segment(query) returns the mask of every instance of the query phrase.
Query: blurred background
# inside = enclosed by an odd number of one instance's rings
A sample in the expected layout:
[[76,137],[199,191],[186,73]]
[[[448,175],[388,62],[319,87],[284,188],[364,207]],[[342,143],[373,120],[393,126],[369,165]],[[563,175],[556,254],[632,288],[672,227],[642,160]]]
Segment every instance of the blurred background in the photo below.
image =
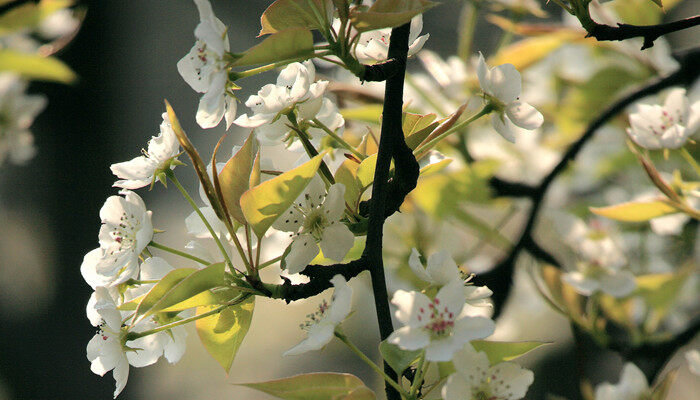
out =
[[[165,97],[171,100],[185,128],[206,159],[224,129],[205,131],[197,126],[194,118],[198,97],[177,74],[176,63],[192,47],[198,14],[191,0],[101,1],[88,4],[84,24],[74,41],[59,55],[81,78],[72,86],[33,82],[30,91],[47,94],[48,106],[32,127],[39,154],[25,166],[6,164],[0,168],[0,399],[110,399],[115,388],[110,372],[103,379],[91,372],[84,348],[95,331],[85,317],[85,306],[91,291],[78,272],[84,254],[97,246],[98,212],[107,197],[116,193],[108,165],[133,158],[158,130]],[[252,327],[228,377],[206,353],[190,329],[186,354],[176,366],[161,360],[157,365],[141,369],[131,368],[129,382],[120,399],[160,398],[179,399],[265,399],[269,397],[232,385],[317,370],[353,372],[375,388],[379,384],[357,359],[334,342],[321,353],[282,359],[281,353],[302,338],[297,325],[320,299],[285,307],[283,303],[261,299],[257,305]],[[501,339],[529,338],[557,342],[525,358],[525,364],[535,370],[536,379],[527,398],[544,399],[547,392],[576,399],[573,354],[567,322],[540,304],[526,304],[525,311],[505,312]],[[271,1],[261,0],[211,0],[216,13],[230,28],[231,48],[235,51],[251,47],[259,29],[259,16]],[[155,227],[166,230],[166,244],[186,244],[184,220],[190,211],[177,192],[156,186],[152,192],[140,191],[153,215]],[[426,47],[444,56],[454,51],[461,1],[446,1],[426,14],[424,31],[431,35]],[[360,332],[361,347],[372,354],[378,338],[375,321],[366,275],[352,282],[356,309],[368,310],[367,315],[353,314],[346,330]],[[488,51],[498,39],[495,28],[483,20],[477,28],[476,50]],[[698,34],[685,33],[668,36],[674,48],[698,42]],[[273,74],[248,79],[239,99],[245,99]],[[688,14],[697,0],[691,0],[668,16],[669,21]],[[615,381],[620,360],[613,360],[611,366],[596,373]],[[196,189],[194,174],[181,167],[179,180]],[[240,141],[243,132],[232,129],[231,145]],[[560,10],[547,4],[552,16],[559,18]],[[522,298],[535,303],[534,296],[523,293]],[[689,380],[686,369],[679,378]]]

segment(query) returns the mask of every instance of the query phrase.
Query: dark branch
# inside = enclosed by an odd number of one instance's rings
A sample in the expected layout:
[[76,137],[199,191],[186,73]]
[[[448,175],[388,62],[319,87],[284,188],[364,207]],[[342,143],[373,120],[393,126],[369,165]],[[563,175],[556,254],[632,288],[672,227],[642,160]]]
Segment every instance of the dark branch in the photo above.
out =
[[[654,81],[626,95],[608,107],[601,115],[591,122],[580,138],[569,147],[559,162],[534,190],[527,189],[527,195],[523,194],[519,197],[527,197],[533,202],[527,220],[518,240],[504,259],[491,270],[476,277],[474,282],[480,285],[487,285],[494,293],[493,297],[495,313],[494,317],[498,316],[511,288],[515,263],[521,250],[526,249],[534,256],[538,258],[548,258],[532,236],[545,196],[551,184],[568,166],[576,157],[583,148],[594,136],[596,132],[612,118],[634,102],[642,98],[658,92],[663,89],[677,85],[690,86],[700,74],[700,49],[696,48],[678,56],[680,67],[677,71],[668,76]],[[502,181],[495,181],[501,189],[516,187],[517,184],[507,184]]]
[[390,59],[384,62],[371,65],[363,65],[364,68],[362,74],[358,78],[362,81],[385,81],[394,76],[398,73],[405,69],[405,60],[401,62],[394,59]]
[[616,26],[611,26],[597,23],[591,20],[592,26],[586,28],[588,32],[587,37],[594,37],[599,41],[620,41],[641,36],[644,40],[641,50],[652,47],[656,39],[666,34],[700,25],[700,15],[696,15],[682,20],[662,24],[641,26],[621,23]]
[[537,189],[533,186],[515,182],[506,181],[496,177],[494,177],[489,180],[489,185],[493,190],[495,195],[501,197],[532,197]]

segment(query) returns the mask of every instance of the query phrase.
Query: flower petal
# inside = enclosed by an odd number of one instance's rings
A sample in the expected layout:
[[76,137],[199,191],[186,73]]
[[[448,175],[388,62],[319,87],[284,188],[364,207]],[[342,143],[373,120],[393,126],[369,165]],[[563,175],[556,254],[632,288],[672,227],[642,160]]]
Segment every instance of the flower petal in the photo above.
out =
[[308,333],[307,338],[301,341],[300,343],[283,353],[284,356],[295,355],[301,354],[313,350],[318,350],[320,349],[330,342],[334,335],[334,330],[335,326],[331,324],[326,324],[320,323],[310,327]]
[[354,235],[344,223],[336,222],[324,229],[322,235],[320,246],[325,257],[338,261],[342,261],[345,256],[352,247],[354,243]]
[[494,395],[504,399],[521,399],[526,396],[529,386],[534,382],[534,375],[532,371],[525,369],[514,363],[510,362],[504,362],[496,365],[490,369],[491,375],[497,377],[489,382]]
[[290,253],[285,257],[286,268],[289,273],[293,274],[301,272],[319,253],[319,248],[314,238],[308,234],[302,234],[294,237],[291,244]]
[[601,277],[600,282],[600,287],[602,291],[615,297],[623,297],[628,295],[636,288],[636,282],[632,273],[628,271],[622,271]]
[[329,221],[338,221],[343,215],[345,208],[345,199],[344,197],[346,189],[344,185],[340,183],[336,183],[328,189],[328,193],[322,205],[325,216]]
[[420,279],[426,282],[431,282],[432,280],[431,276],[427,273],[425,268],[420,261],[420,256],[417,250],[413,248],[409,257],[409,261],[408,262],[409,266],[416,276]]
[[489,81],[489,85],[492,92],[492,95],[505,104],[509,104],[516,101],[521,92],[521,87],[522,83],[520,74],[513,64],[502,64],[490,70]]
[[426,332],[421,328],[405,326],[396,330],[388,337],[387,341],[398,346],[402,349],[411,351],[421,349],[427,347],[430,343],[430,338],[427,332]]
[[447,285],[456,281],[462,283],[461,275],[457,266],[448,251],[441,251],[431,254],[428,258],[426,271],[431,277],[433,282],[441,286]]
[[492,126],[502,137],[512,143],[515,143],[515,135],[509,125],[510,121],[502,114],[496,113],[491,116],[491,120]]
[[506,108],[506,113],[508,117],[515,125],[528,130],[533,130],[538,128],[544,123],[544,119],[541,113],[530,104],[518,101],[509,103]]
[[200,127],[207,129],[217,126],[223,118],[225,110],[225,86],[228,78],[225,71],[221,71],[212,77],[212,81],[210,86],[207,91],[200,100],[198,109],[196,115],[196,120]]
[[333,299],[327,311],[326,316],[327,319],[336,325],[342,322],[349,314],[351,310],[352,296],[352,290],[343,276],[338,274],[330,280],[334,287]]

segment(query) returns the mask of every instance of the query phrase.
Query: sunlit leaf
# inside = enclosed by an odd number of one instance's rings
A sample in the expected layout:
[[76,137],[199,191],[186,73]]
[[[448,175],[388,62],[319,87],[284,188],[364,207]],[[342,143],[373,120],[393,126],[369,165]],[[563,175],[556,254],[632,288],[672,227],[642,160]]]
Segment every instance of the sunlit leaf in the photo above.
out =
[[375,136],[370,129],[367,134],[364,135],[360,144],[356,149],[361,153],[369,156],[378,152],[378,143]]
[[249,188],[251,174],[254,166],[254,162],[257,154],[257,143],[254,135],[250,135],[241,148],[226,164],[219,174],[218,178],[222,196],[228,211],[235,220],[242,224],[246,223],[240,204],[240,198]]
[[545,35],[533,37],[523,39],[501,49],[489,62],[492,65],[498,65],[508,63],[512,63],[520,72],[537,62],[543,59],[566,43],[581,36],[580,33],[569,31],[559,31]]
[[317,29],[324,25],[330,25],[330,21],[326,21],[329,12],[333,7],[329,0],[276,0],[265,10],[261,17],[261,24],[262,28],[259,35],[271,34],[293,28],[300,28]]
[[493,365],[506,361],[509,361],[519,357],[541,346],[549,343],[544,342],[534,341],[511,342],[497,341],[477,340],[470,342],[475,350],[484,352],[488,355],[489,362]]
[[7,49],[2,49],[0,52],[0,71],[13,72],[18,74],[27,79],[53,81],[64,83],[70,83],[76,80],[77,76],[70,68],[59,59],[52,57],[44,57],[34,54],[22,53]]
[[33,29],[38,25],[47,17],[59,10],[71,6],[74,2],[70,0],[43,0],[39,2],[30,2],[16,6],[0,16],[0,35],[6,35],[13,32],[24,29]]
[[368,393],[362,388],[366,388],[363,382],[358,378],[353,375],[344,373],[310,373],[264,382],[239,384],[239,385],[255,389],[284,400],[325,400],[348,399],[368,399],[372,397],[343,397],[355,392],[359,394]]
[[371,7],[365,11],[356,8],[350,17],[355,28],[361,31],[366,31],[399,26],[409,22],[414,17],[437,5],[437,3],[427,0],[378,0],[373,3]]
[[441,171],[447,167],[453,160],[449,158],[446,158],[439,161],[429,164],[425,166],[420,169],[420,176],[427,176]]
[[369,104],[358,107],[344,108],[340,110],[341,115],[343,116],[345,120],[350,120],[366,122],[376,124],[380,124],[382,112],[382,105],[374,104]]
[[622,203],[605,207],[591,207],[590,211],[597,215],[620,221],[629,222],[642,222],[669,214],[678,212],[678,210],[663,201],[635,201]]
[[241,196],[240,205],[245,218],[252,227],[258,237],[262,237],[276,219],[292,205],[294,201],[302,192],[316,173],[325,154],[325,152],[316,156],[302,165],[266,181],[247,191]]
[[225,267],[224,263],[217,263],[200,270],[187,268],[177,269],[169,273],[158,282],[148,293],[143,299],[136,310],[134,321],[136,321],[147,316],[182,302],[196,295],[212,288],[225,285],[224,274]]
[[406,143],[409,148],[414,149],[425,140],[428,135],[439,125],[439,121],[435,121],[436,117],[436,114],[430,114],[422,115],[410,113],[403,113],[403,122],[402,127],[404,134]]
[[233,66],[242,66],[271,63],[286,60],[300,58],[310,58],[314,56],[314,47],[312,34],[308,29],[302,28],[290,28],[276,33],[267,37],[260,43],[246,51],[243,56],[234,62]]
[[[228,373],[238,350],[249,329],[253,314],[255,301],[255,297],[251,296],[241,303],[227,307],[225,312],[212,315],[196,320],[196,329],[201,341],[209,353],[224,369]],[[197,315],[216,309],[218,306],[197,307]],[[230,326],[228,330],[221,331],[223,326]],[[220,319],[224,319],[223,324]]]
[[383,358],[396,373],[400,375],[411,365],[418,360],[422,352],[422,350],[411,351],[403,350],[396,345],[383,341],[379,344],[379,349]]
[[357,177],[357,172],[360,164],[351,160],[345,160],[336,171],[334,177],[335,181],[345,186],[345,202],[354,209],[360,196],[362,188]]
[[371,155],[362,161],[357,170],[357,177],[360,184],[363,188],[369,186],[373,182],[377,159],[377,153]]

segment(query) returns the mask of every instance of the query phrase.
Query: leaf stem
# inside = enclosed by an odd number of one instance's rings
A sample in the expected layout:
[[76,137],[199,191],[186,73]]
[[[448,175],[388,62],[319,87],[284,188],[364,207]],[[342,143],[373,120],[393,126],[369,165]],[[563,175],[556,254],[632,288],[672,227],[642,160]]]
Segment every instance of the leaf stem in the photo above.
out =
[[461,130],[462,129],[478,119],[492,112],[494,110],[490,104],[486,104],[478,113],[467,119],[453,126],[441,134],[420,146],[413,151],[413,154],[418,158],[420,158],[438,143],[445,138],[450,135]]
[[421,383],[429,365],[429,362],[426,366],[425,361],[425,351],[423,351],[420,356],[416,370],[417,371],[412,384],[410,390],[409,394],[412,398],[416,396],[421,386]]
[[207,229],[214,239],[223,257],[228,265],[231,266],[232,271],[237,271],[234,267],[219,237],[205,217],[197,205],[184,187],[180,183],[172,171],[170,170],[166,171],[167,176],[178,189],[200,218]]
[[345,345],[362,360],[367,364],[376,372],[390,385],[400,393],[403,398],[410,398],[410,395],[394,380],[387,375],[382,368],[375,363],[369,358],[356,346],[342,333],[337,330],[334,333],[336,337],[342,341]]
[[314,118],[313,121],[315,125],[314,126],[323,130],[330,136],[335,140],[342,146],[349,151],[355,156],[361,160],[364,160],[367,156],[357,151],[353,146],[348,143],[341,137],[316,118]]
[[[313,57],[303,56],[298,57],[269,64],[247,70],[239,72],[233,71],[229,72],[229,78],[233,81],[244,78],[259,74],[265,72],[296,62],[301,62]],[[324,52],[314,54],[314,57],[322,57],[332,53],[328,51],[322,51]]]
[[274,264],[279,261],[282,260],[283,256],[279,256],[272,259],[262,263],[258,265],[257,269],[260,270]]
[[700,176],[700,165],[692,156],[685,147],[679,148],[681,156],[688,162],[695,172],[696,174]]
[[187,258],[196,262],[207,266],[211,264],[211,262],[197,257],[187,253],[153,241],[152,241],[147,245],[173,254],[186,258]]

